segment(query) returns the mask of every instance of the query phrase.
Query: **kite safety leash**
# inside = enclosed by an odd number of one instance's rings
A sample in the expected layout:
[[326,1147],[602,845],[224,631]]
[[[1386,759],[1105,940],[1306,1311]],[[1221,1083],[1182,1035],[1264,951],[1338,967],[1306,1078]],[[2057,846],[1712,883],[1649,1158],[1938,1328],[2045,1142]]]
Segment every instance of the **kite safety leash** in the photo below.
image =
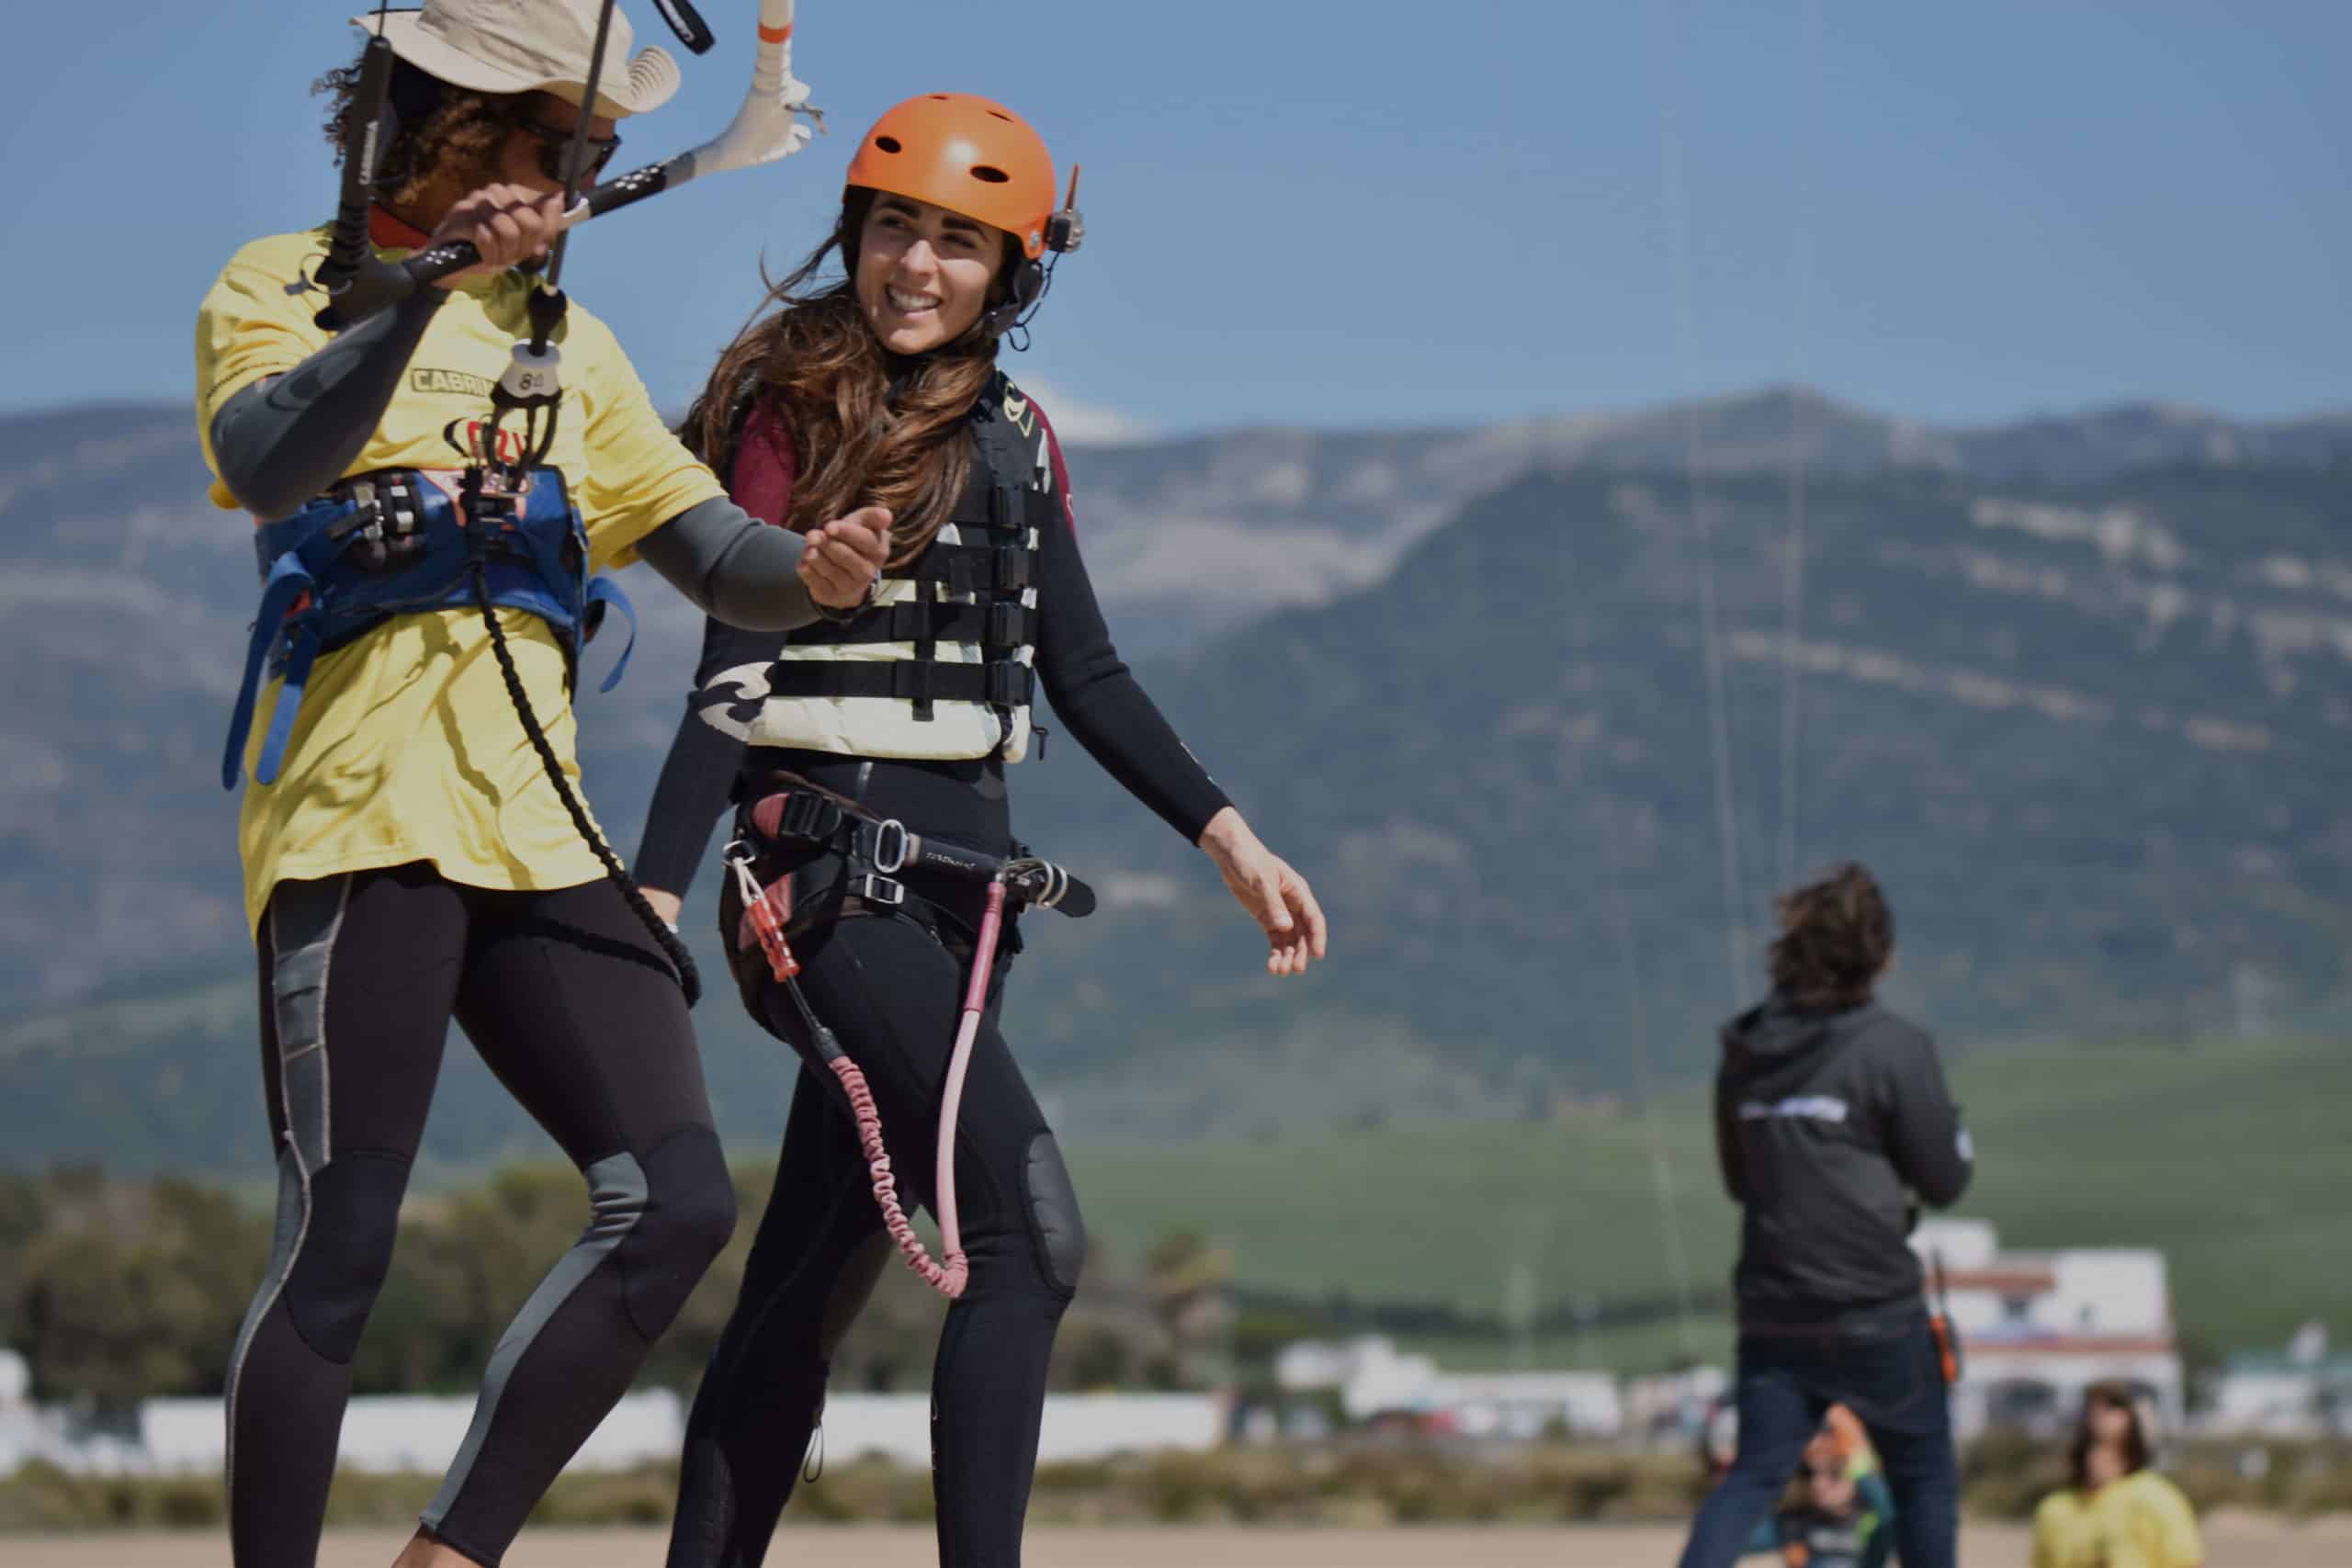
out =
[[986,885],[985,903],[963,996],[957,1032],[943,1086],[934,1147],[934,1214],[939,1223],[943,1258],[933,1259],[904,1211],[873,1092],[862,1070],[818,1016],[797,981],[801,969],[785,934],[790,910],[776,907],[778,895],[789,899],[789,876],[763,888],[754,867],[755,849],[741,838],[728,844],[722,854],[735,879],[743,911],[738,935],[747,932],[761,949],[774,978],[786,989],[803,1022],[816,1057],[841,1082],[866,1161],[871,1189],[889,1235],[910,1269],[946,1298],[958,1299],[969,1280],[968,1262],[961,1243],[954,1156],[963,1093],[987,1003],[1007,902],[1051,908],[1077,918],[1091,912],[1096,901],[1091,887],[1052,862],[1028,856],[1006,858],[922,838],[895,820],[874,819],[853,801],[788,774],[793,788],[761,799],[748,812],[752,829],[763,837],[852,846],[852,858],[873,861],[876,870],[855,874],[862,887],[897,886],[893,875],[910,865]]

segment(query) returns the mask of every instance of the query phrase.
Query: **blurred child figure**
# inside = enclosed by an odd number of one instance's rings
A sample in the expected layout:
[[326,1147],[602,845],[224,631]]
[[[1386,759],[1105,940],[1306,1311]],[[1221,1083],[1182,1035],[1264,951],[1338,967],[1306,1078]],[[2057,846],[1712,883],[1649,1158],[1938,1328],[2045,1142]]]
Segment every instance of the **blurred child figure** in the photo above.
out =
[[1786,1499],[1773,1516],[1758,1523],[1747,1549],[1748,1554],[1770,1553],[1792,1568],[1883,1568],[1892,1549],[1894,1509],[1892,1496],[1858,1419],[1842,1405],[1832,1405],[1822,1428],[1804,1449],[1803,1464]]
[[2157,1442],[2154,1406],[2123,1382],[2100,1382],[2086,1389],[2082,1415],[2069,1450],[2070,1485],[2042,1500],[2034,1517],[2032,1568],[2201,1568],[2206,1557],[2192,1507],[2178,1488],[2151,1467]]

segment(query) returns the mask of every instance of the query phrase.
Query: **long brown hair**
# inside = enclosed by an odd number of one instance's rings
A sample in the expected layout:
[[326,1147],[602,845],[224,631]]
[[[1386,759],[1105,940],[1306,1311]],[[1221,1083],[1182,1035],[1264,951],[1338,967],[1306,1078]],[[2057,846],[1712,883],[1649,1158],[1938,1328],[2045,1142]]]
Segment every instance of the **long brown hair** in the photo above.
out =
[[2091,1420],[2093,1410],[2100,1404],[2123,1411],[2130,1419],[2124,1441],[2124,1474],[2135,1473],[2152,1464],[2154,1444],[2137,1392],[2127,1382],[2109,1381],[2094,1383],[2086,1390],[2080,1415],[2068,1451],[2070,1476],[2076,1490],[2088,1489],[2088,1457],[2096,1443]]
[[[759,403],[781,420],[793,443],[797,464],[786,525],[801,533],[865,505],[887,506],[893,515],[890,568],[902,567],[929,546],[969,480],[967,420],[995,375],[998,339],[977,321],[961,337],[925,355],[894,398],[890,360],[859,308],[854,289],[858,239],[875,192],[849,186],[833,231],[794,272],[777,283],[762,274],[765,295],[753,318],[722,354],[685,419],[681,436],[695,454],[723,473],[746,415]],[[830,255],[839,252],[846,276],[811,291]],[[1008,288],[1013,242],[1006,236],[1007,257],[991,286],[990,304]]]
[[1781,934],[1770,946],[1770,968],[1775,986],[1797,1007],[1808,1010],[1844,1009],[1870,1000],[1877,976],[1884,970],[1893,948],[1894,921],[1875,878],[1859,863],[1844,863],[1815,880],[1774,899]]

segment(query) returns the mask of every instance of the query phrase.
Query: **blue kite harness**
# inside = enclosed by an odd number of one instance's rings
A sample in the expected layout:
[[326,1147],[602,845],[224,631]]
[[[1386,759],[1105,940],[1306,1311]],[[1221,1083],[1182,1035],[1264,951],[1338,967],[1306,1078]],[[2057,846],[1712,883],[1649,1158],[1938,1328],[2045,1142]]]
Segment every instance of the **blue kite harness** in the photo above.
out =
[[560,633],[571,664],[609,604],[629,623],[629,643],[599,690],[608,692],[622,679],[637,633],[634,611],[624,593],[606,578],[589,576],[585,527],[571,502],[560,469],[532,468],[519,494],[475,496],[470,511],[424,475],[394,470],[349,479],[288,518],[257,527],[254,546],[265,587],[222,760],[223,788],[235,789],[265,670],[285,680],[254,772],[256,783],[274,784],[311,667],[320,654],[338,649],[390,616],[475,606],[473,566],[484,565],[491,604],[537,615]]

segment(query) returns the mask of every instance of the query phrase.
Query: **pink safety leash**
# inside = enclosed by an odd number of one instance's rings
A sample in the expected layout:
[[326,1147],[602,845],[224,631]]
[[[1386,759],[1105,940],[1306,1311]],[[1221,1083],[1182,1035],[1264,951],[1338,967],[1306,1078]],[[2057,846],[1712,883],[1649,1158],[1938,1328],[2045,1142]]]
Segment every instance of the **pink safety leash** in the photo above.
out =
[[828,1062],[846,1090],[872,1179],[872,1189],[886,1226],[911,1269],[951,1301],[961,1296],[968,1280],[968,1263],[961,1245],[954,1171],[954,1146],[963,1090],[983,1010],[1001,928],[1005,889],[1001,878],[989,884],[956,1039],[944,1085],[935,1153],[935,1213],[941,1229],[944,1264],[931,1258],[900,1206],[875,1101],[860,1068],[836,1046]]
[[729,855],[745,904],[743,925],[760,944],[776,978],[787,987],[808,1027],[817,1052],[842,1086],[868,1166],[872,1190],[887,1229],[910,1266],[924,1280],[951,1300],[960,1297],[968,1280],[968,1263],[962,1247],[954,1173],[954,1145],[965,1082],[982,1015],[1001,928],[1006,886],[1001,876],[990,879],[955,1045],[944,1085],[937,1133],[934,1210],[941,1226],[944,1264],[931,1258],[901,1206],[875,1098],[863,1072],[810,1009],[796,980],[800,968],[785,938],[784,919],[753,874],[749,860]]
[[734,871],[744,908],[735,934],[734,948],[746,954],[754,942],[763,950],[775,978],[786,988],[809,1032],[811,1047],[842,1086],[869,1170],[871,1189],[891,1237],[913,1270],[950,1300],[961,1297],[970,1271],[961,1240],[955,1178],[955,1145],[964,1089],[986,1004],[1008,901],[1083,918],[1097,907],[1094,891],[1062,867],[1024,853],[1006,859],[911,833],[897,821],[873,818],[860,803],[790,774],[778,775],[789,787],[755,802],[746,815],[749,829],[767,840],[788,838],[831,846],[835,825],[794,827],[790,801],[795,793],[823,801],[876,829],[886,850],[872,858],[885,883],[904,866],[985,883],[987,890],[956,1040],[942,1089],[935,1147],[935,1214],[939,1221],[944,1261],[937,1260],[923,1247],[900,1201],[873,1091],[860,1068],[814,1011],[796,980],[800,967],[786,941],[791,897],[788,876],[763,888],[750,843],[741,838],[729,845],[724,859]]

